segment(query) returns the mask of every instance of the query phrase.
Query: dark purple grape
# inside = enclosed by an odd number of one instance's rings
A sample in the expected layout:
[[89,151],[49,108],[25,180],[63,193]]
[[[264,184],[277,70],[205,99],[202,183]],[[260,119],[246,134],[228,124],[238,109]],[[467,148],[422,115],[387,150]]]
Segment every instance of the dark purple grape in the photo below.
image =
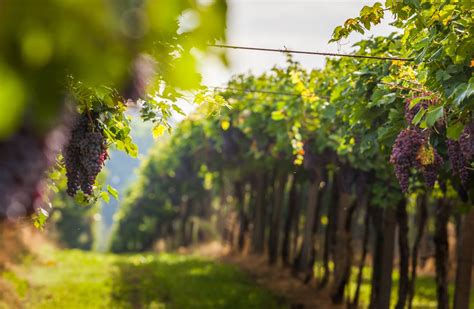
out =
[[410,174],[412,168],[420,166],[417,157],[420,147],[426,144],[426,138],[420,130],[412,128],[407,128],[400,132],[393,146],[390,161],[395,167],[395,173],[403,192],[407,192],[408,190]]
[[441,156],[437,153],[436,149],[432,148],[431,147],[431,151],[433,151],[433,161],[431,164],[423,165],[422,168],[422,173],[425,181],[425,185],[429,188],[433,188],[434,185],[437,179],[438,174],[440,169],[444,162]]
[[460,179],[463,186],[467,187],[469,176],[469,170],[467,169],[468,163],[461,149],[460,143],[457,141],[448,139],[446,142],[447,143],[448,155],[452,168],[454,175],[458,175]]
[[464,157],[469,162],[472,158],[473,160],[474,152],[474,122],[470,122],[472,123],[466,125],[464,129],[459,138],[459,142],[460,148]]
[[97,123],[92,116],[81,115],[78,119],[71,133],[71,137],[68,144],[63,151],[63,155],[66,169],[66,174],[68,179],[67,186],[67,192],[70,196],[74,196],[80,189],[85,195],[92,195],[94,182],[97,176],[100,172],[108,156],[105,138]]

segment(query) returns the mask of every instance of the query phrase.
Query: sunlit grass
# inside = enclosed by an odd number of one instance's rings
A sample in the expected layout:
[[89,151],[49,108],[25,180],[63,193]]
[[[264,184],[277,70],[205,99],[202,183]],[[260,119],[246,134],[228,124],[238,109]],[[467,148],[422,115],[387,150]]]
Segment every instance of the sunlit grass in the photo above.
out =
[[266,291],[256,286],[240,271],[233,266],[221,264],[196,257],[183,256],[172,254],[147,254],[121,255],[90,253],[73,250],[50,252],[40,261],[18,272],[20,282],[28,282],[28,287],[24,294],[23,301],[25,308],[153,308],[280,308],[284,306],[281,301]]
[[[257,287],[237,268],[226,264],[221,264],[200,258],[174,254],[142,254],[120,255],[93,253],[74,250],[56,251],[52,250],[43,254],[38,260],[26,259],[21,268],[14,271],[2,272],[1,278],[9,282],[16,290],[25,308],[45,309],[54,308],[237,308],[285,308],[282,300]],[[436,296],[435,281],[433,277],[420,276],[416,282],[415,308],[436,308]],[[360,295],[360,304],[363,309],[369,305],[370,295],[371,267],[364,267]],[[397,300],[399,273],[394,269],[391,297],[392,307]],[[353,266],[351,279],[345,294],[352,297],[356,288],[357,269]],[[321,264],[316,264],[316,275],[321,276]],[[451,283],[449,290],[451,298],[455,289]],[[470,307],[474,308],[474,298]]]
[[[415,295],[413,301],[413,308],[435,308],[437,307],[435,278],[430,276],[418,276],[415,283]],[[362,281],[360,289],[359,304],[364,308],[368,307],[370,301],[372,268],[367,266],[363,268],[362,277]],[[399,273],[397,269],[394,269],[392,275],[391,305],[394,307],[398,299]],[[352,299],[355,293],[358,273],[358,267],[352,267],[350,282],[349,283],[346,290],[346,298],[349,294]],[[322,274],[322,265],[319,261],[315,266],[315,274],[321,276]],[[454,284],[450,283],[448,289],[450,297],[450,301],[452,301],[454,293]],[[471,294],[471,302],[470,308],[474,308],[474,288]],[[332,262],[328,266],[332,271],[334,267]]]

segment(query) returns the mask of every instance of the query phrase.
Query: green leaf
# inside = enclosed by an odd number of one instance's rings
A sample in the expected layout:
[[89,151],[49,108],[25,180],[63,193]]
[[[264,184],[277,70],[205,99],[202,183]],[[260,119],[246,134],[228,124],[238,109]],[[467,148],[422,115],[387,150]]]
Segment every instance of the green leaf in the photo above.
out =
[[432,127],[438,119],[439,119],[443,116],[444,112],[443,106],[439,106],[432,108],[428,109],[426,118],[426,122],[428,127]]
[[450,139],[454,140],[458,140],[460,135],[462,132],[464,128],[464,126],[462,123],[458,122],[456,123],[450,124],[447,129],[447,137]]
[[131,157],[136,158],[138,155],[138,147],[132,142],[128,142],[124,144],[125,149],[126,153],[130,155]]
[[273,111],[271,115],[272,119],[276,121],[277,121],[281,120],[285,118],[285,116],[282,111]]
[[447,80],[452,76],[444,70],[438,70],[436,73],[436,80],[438,81],[442,81]]
[[110,197],[109,194],[105,191],[102,191],[100,194],[100,198],[107,203],[111,202],[110,201]]
[[111,186],[109,185],[107,185],[107,192],[111,195],[117,200],[118,200],[119,196],[119,194],[117,190]]
[[409,107],[409,109],[411,109],[417,104],[421,101],[423,100],[427,100],[431,99],[431,96],[420,96],[422,97],[417,97],[411,100]]
[[33,223],[35,227],[36,228],[42,230],[44,229],[44,226],[49,215],[47,211],[41,208],[40,208],[34,216],[33,219]]
[[465,83],[461,84],[457,87],[456,88],[451,96],[454,100],[455,105],[460,105],[464,100],[468,98],[473,94],[474,94],[474,77],[469,80],[469,83]]
[[345,34],[344,35],[344,30],[345,30],[343,26],[338,26],[334,29],[331,40],[330,39],[329,43],[339,41]]
[[172,106],[173,110],[177,112],[179,114],[183,116],[187,116],[186,115],[182,109],[177,105],[176,104],[172,104]]
[[426,110],[424,109],[420,109],[413,119],[412,121],[412,125],[413,124],[417,125],[425,114],[426,112]]

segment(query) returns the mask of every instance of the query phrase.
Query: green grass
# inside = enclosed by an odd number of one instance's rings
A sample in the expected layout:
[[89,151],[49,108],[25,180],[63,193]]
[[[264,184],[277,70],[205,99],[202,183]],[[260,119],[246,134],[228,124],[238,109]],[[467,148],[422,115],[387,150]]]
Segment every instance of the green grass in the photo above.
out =
[[147,254],[121,255],[90,253],[72,250],[50,252],[42,263],[34,263],[17,274],[29,285],[23,299],[25,308],[45,309],[62,308],[224,308],[284,308],[284,302],[266,291],[256,286],[240,271],[234,267],[206,260],[201,258],[171,254]]
[[[437,308],[436,291],[436,287],[435,278],[431,276],[418,276],[415,283],[415,295],[413,301],[413,308],[422,308],[426,309],[433,308]],[[364,267],[362,274],[362,282],[360,290],[360,299],[359,303],[362,308],[367,308],[370,302],[372,267]],[[391,306],[395,306],[398,296],[399,273],[397,269],[394,269],[392,276]],[[352,267],[351,277],[346,293],[350,293],[351,300],[352,299],[356,289],[356,283],[358,272],[358,268]],[[451,303],[452,302],[454,293],[454,284],[450,283],[448,289]],[[322,267],[320,263],[316,263],[315,274],[322,274]],[[474,288],[471,292],[470,308],[474,308]],[[333,269],[333,265],[331,263],[329,268]]]
[[[173,254],[145,254],[119,255],[94,253],[75,250],[55,250],[43,253],[38,260],[26,259],[21,268],[0,274],[1,279],[8,282],[17,292],[25,308],[43,309],[66,308],[187,308],[282,308],[287,307],[283,300],[258,287],[234,266],[214,262],[203,258]],[[436,294],[434,278],[420,276],[416,282],[416,294],[414,300],[414,308],[436,308]],[[367,307],[370,297],[370,289],[371,267],[365,267],[363,273],[363,280],[361,288],[360,303],[362,308]],[[398,286],[398,272],[394,270],[391,299],[392,306],[396,303]],[[355,289],[357,270],[354,266],[347,292],[352,295]],[[449,290],[452,298],[454,287],[450,285]],[[0,301],[0,308],[10,308],[4,304]],[[469,307],[474,308],[474,296]],[[316,267],[316,275],[320,268]]]

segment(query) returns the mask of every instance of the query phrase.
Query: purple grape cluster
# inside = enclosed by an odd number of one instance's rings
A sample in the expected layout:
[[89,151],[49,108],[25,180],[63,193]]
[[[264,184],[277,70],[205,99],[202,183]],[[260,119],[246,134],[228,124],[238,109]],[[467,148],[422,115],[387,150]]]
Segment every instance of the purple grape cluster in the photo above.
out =
[[423,176],[425,183],[425,185],[429,188],[433,188],[434,185],[437,179],[438,173],[444,162],[442,158],[434,148],[432,149],[434,158],[432,163],[421,167]]
[[75,196],[79,189],[86,195],[92,195],[94,182],[97,176],[100,172],[108,156],[105,137],[99,128],[97,122],[93,116],[81,115],[78,119],[72,131],[69,142],[63,151],[63,155],[65,163],[67,180],[67,193],[71,196]]
[[463,186],[467,187],[469,175],[469,170],[467,169],[468,163],[461,149],[460,142],[453,140],[447,139],[447,147],[449,160],[450,160],[453,172],[454,175],[458,175],[460,179]]
[[466,160],[469,161],[474,158],[474,121],[465,126],[465,127],[459,138],[459,145],[463,155]]
[[408,128],[401,131],[397,137],[392,149],[390,161],[395,167],[395,173],[403,192],[407,192],[409,184],[410,172],[413,167],[419,167],[420,165],[417,159],[418,151],[426,142],[426,137],[420,130],[412,128]]

